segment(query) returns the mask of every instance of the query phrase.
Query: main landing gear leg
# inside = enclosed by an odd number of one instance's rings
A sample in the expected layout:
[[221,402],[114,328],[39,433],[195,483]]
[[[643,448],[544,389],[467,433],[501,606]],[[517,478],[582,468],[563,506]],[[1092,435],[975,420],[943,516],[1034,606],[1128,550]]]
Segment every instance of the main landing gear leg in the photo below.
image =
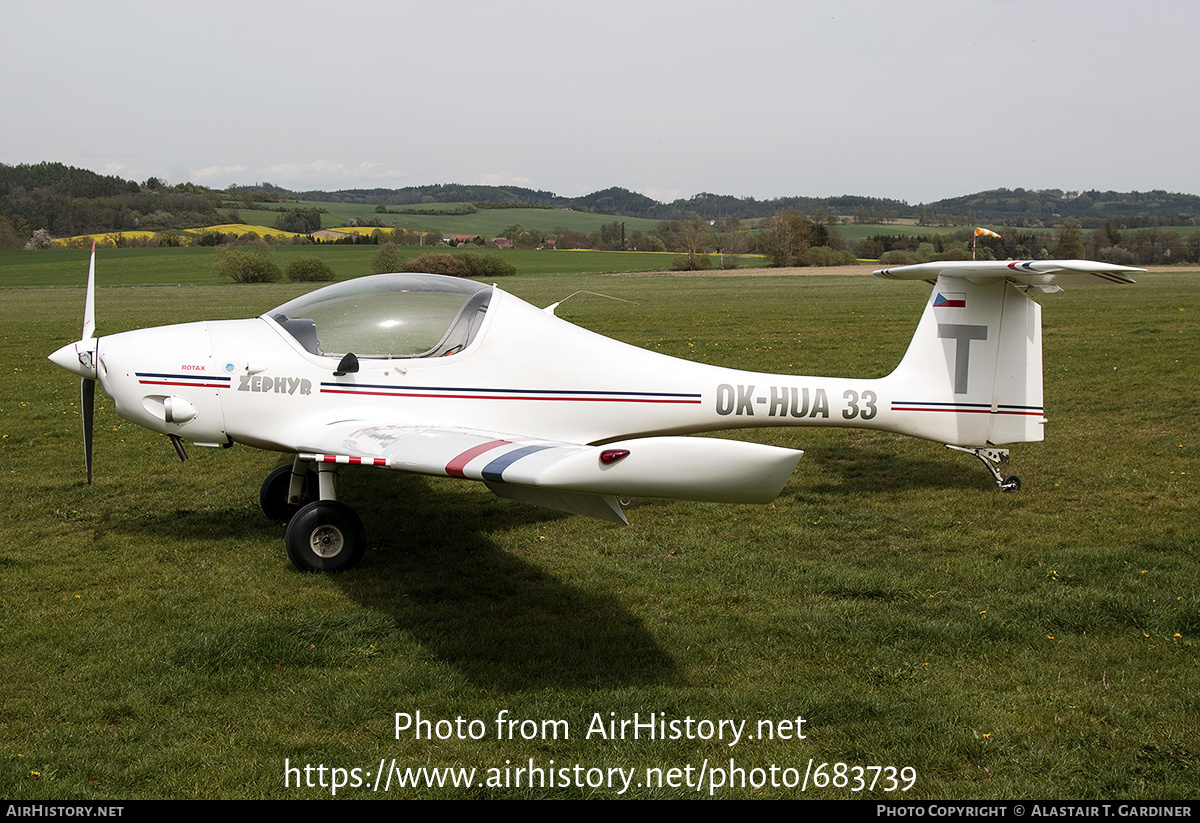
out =
[[264,512],[273,519],[286,520],[285,546],[290,559],[298,570],[332,572],[348,570],[360,562],[365,550],[365,534],[361,520],[353,509],[337,500],[337,469],[335,464],[318,463],[315,478],[308,462],[297,457],[292,467],[281,467],[272,472],[264,482],[261,494]]
[[1014,474],[1005,476],[1001,474],[999,467],[1008,465],[1009,459],[1009,449],[963,447],[946,444],[948,448],[972,455],[981,461],[992,475],[999,490],[1003,492],[1015,492],[1020,490],[1021,484],[1019,477]]

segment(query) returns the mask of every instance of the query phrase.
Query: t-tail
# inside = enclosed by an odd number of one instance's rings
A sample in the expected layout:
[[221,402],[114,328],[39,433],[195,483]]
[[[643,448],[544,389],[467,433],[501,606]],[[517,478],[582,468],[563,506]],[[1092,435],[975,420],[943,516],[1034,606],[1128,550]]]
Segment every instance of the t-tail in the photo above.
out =
[[1044,425],[1041,308],[1028,294],[1060,292],[1063,284],[1087,282],[1134,283],[1129,274],[1145,270],[1089,261],[1057,260],[1053,261],[969,261],[937,262],[883,269],[874,273],[884,278],[933,281],[934,287],[910,346],[896,370],[881,381],[891,399],[887,427],[898,432],[940,442],[980,458],[1003,491],[1017,490],[1021,484],[1015,475],[1004,476],[998,468],[1008,461],[1008,451],[997,446],[1043,440]]

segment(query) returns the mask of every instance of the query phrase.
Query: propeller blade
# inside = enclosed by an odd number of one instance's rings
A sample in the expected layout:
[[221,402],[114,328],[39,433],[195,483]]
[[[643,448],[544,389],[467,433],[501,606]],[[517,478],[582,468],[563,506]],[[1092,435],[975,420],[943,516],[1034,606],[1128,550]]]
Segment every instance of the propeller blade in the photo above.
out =
[[98,376],[98,340],[95,336],[95,242],[93,241],[85,300],[84,321],[80,340],[63,346],[48,356],[52,363],[82,377],[80,391],[84,445],[85,466],[88,484],[92,484],[92,453],[96,380]]
[[85,378],[81,379],[81,397],[83,421],[83,431],[85,466],[88,484],[92,484],[92,451],[95,396],[95,380]]
[[89,340],[94,337],[95,327],[95,242],[93,239],[86,291],[84,317],[81,340]]

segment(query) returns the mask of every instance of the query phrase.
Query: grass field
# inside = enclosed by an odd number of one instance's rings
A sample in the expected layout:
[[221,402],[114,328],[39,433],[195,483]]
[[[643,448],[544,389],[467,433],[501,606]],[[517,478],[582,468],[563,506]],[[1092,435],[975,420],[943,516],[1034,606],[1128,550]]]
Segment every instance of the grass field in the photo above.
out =
[[[287,206],[323,209],[322,224],[326,229],[347,225],[352,218],[362,224],[378,218],[390,227],[439,232],[446,234],[479,234],[485,236],[498,236],[508,225],[519,224],[527,228],[548,232],[559,226],[585,234],[615,221],[625,223],[627,234],[637,230],[648,232],[657,228],[661,220],[597,214],[566,209],[481,209],[470,215],[435,215],[395,213],[379,214],[374,212],[374,206],[312,201],[301,201]],[[911,222],[896,224],[839,224],[837,228],[847,242],[856,242],[874,235],[942,235],[954,233],[964,227],[918,226]],[[276,211],[240,210],[239,217],[248,224],[272,228],[278,216]],[[450,207],[454,204],[432,204],[429,208]],[[750,226],[760,221],[744,221]],[[392,207],[398,212],[404,207]]]
[[[98,281],[109,286],[235,284],[219,278],[215,266],[219,251],[210,247],[179,248],[103,249],[98,253]],[[520,275],[594,274],[669,270],[678,255],[673,253],[633,252],[522,250],[487,251],[469,247],[468,252],[497,254],[514,265]],[[86,249],[58,250],[42,251],[0,251],[0,288],[40,286],[78,287],[85,278],[90,251]],[[329,245],[281,245],[271,248],[271,257],[283,270],[291,260],[302,257],[317,257],[329,264],[339,280],[371,274],[371,260],[380,248],[372,245],[352,246]],[[400,246],[401,255],[407,260],[431,252],[429,248]],[[739,259],[740,268],[762,267],[767,264],[763,258],[747,256]],[[453,249],[442,247],[437,252],[454,253]]]
[[[445,234],[478,234],[489,237],[499,235],[508,225],[519,224],[527,228],[549,232],[560,226],[586,235],[613,221],[625,223],[629,233],[639,229],[646,232],[656,228],[660,221],[652,219],[614,216],[564,209],[480,209],[474,213],[465,215],[441,214],[434,215],[402,212],[403,207],[391,207],[395,213],[375,213],[375,206],[312,201],[283,204],[290,207],[323,209],[322,224],[325,229],[348,225],[351,218],[362,223],[377,219],[389,227],[441,232]],[[278,213],[274,211],[240,210],[239,217],[251,225],[274,226]],[[431,204],[430,208],[445,207],[449,204]]]
[[[333,766],[371,784],[380,766],[478,769],[470,787],[341,787],[337,797],[706,797],[717,774],[733,775],[712,797],[1193,799],[1200,795],[1200,508],[1197,487],[1200,301],[1195,273],[1146,274],[1135,287],[1081,287],[1044,298],[1047,441],[1013,449],[1024,490],[1003,496],[976,461],[929,443],[856,430],[763,430],[729,435],[807,450],[790,484],[771,506],[740,506],[633,500],[626,528],[500,500],[480,485],[367,469],[344,472],[340,496],[363,515],[370,545],[362,566],[337,577],[297,574],[284,555],[281,530],[258,512],[258,486],[279,457],[244,448],[198,449],[181,465],[166,440],[118,419],[99,394],[95,486],[82,483],[77,380],[46,362],[45,354],[78,337],[82,302],[85,253],[63,262],[0,254],[2,498],[10,537],[0,549],[0,795],[11,799],[132,798],[328,798]],[[537,271],[507,279],[502,287],[541,306],[582,288],[638,302],[574,298],[559,315],[627,342],[689,359],[778,372],[880,376],[900,359],[927,296],[927,286],[856,277],[617,277]],[[99,332],[207,318],[253,316],[297,294],[301,285],[220,285],[201,255],[105,252],[97,297]],[[635,718],[678,721],[679,739],[605,739],[593,724]],[[531,763],[605,785],[537,787],[513,783]],[[860,791],[841,764],[912,769]],[[746,722],[737,743],[698,722]],[[395,716],[433,721],[419,738]],[[807,791],[770,782],[798,781],[812,766]],[[637,772],[624,794],[616,768]],[[526,724],[496,728],[500,714]]]

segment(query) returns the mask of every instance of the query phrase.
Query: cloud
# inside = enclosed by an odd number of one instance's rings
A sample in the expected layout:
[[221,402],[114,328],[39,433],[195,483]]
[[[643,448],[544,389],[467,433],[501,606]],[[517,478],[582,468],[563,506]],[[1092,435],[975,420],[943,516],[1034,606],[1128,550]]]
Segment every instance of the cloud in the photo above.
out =
[[192,171],[192,181],[220,188],[233,184],[245,185],[266,182],[297,190],[310,189],[327,189],[332,190],[360,187],[399,187],[412,184],[411,172],[380,163],[366,162],[352,163],[318,159],[305,162],[285,162],[254,166],[248,165],[212,166]]
[[508,171],[497,171],[482,174],[475,180],[475,185],[502,186],[515,186],[527,188],[536,188],[531,178]]
[[242,165],[233,165],[229,166],[211,166],[194,170],[190,173],[190,182],[222,188],[229,183],[236,181],[244,183],[248,182],[244,178],[249,172],[249,167]]
[[647,186],[640,193],[654,200],[664,203],[668,203],[691,196],[694,192],[690,193],[686,193],[682,190],[677,188],[666,188]]

